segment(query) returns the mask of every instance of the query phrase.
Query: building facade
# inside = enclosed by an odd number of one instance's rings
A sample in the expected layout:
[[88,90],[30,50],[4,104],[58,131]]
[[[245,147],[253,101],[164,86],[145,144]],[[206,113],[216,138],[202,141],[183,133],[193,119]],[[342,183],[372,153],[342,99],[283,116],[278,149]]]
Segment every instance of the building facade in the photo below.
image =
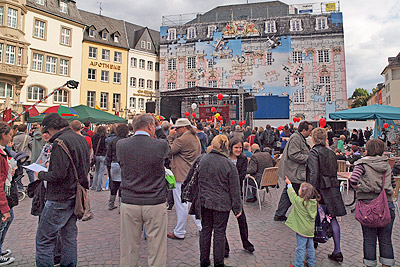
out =
[[159,59],[158,55],[159,39],[159,32],[150,29],[125,22],[129,45],[128,61],[127,102],[126,104],[129,114],[132,115],[145,112],[146,105],[145,103],[152,100],[155,100],[155,90],[159,90]]
[[[25,34],[27,40],[30,44],[27,55],[28,61],[26,81],[22,89],[20,100],[24,106],[30,106],[63,85],[69,80],[73,80],[80,81],[81,77],[82,47],[83,31],[85,26],[76,6],[75,1],[68,0],[27,0],[26,6],[28,11],[25,17]],[[47,107],[57,105],[74,106],[80,104],[80,86],[76,89],[71,89],[64,87],[37,106],[38,110],[41,111]]]
[[1,0],[0,3],[0,111],[5,108],[5,103],[7,102],[8,108],[12,108],[16,112],[22,111],[22,106],[20,103],[21,92],[28,75],[27,71],[28,63],[27,59],[29,43],[25,36],[25,23],[27,11],[25,0]]
[[80,10],[81,17],[85,22],[87,26],[85,29],[83,37],[82,58],[81,93],[80,97],[81,104],[94,108],[98,108],[104,111],[124,117],[126,113],[127,79],[128,59],[128,54],[129,48],[125,30],[124,21],[111,18]]
[[290,117],[302,117],[309,120],[317,120],[322,117],[328,117],[329,113],[347,108],[346,72],[342,13],[338,11],[337,4],[325,5],[323,10],[307,12],[287,5],[279,1],[234,5],[217,7],[185,24],[173,23],[165,23],[160,29],[160,92],[197,86],[227,88],[241,88],[256,96],[290,96],[290,107],[276,107],[290,110]]
[[381,75],[383,75],[385,79],[384,86],[383,91],[384,89],[385,96],[382,96],[386,105],[400,107],[400,52],[396,57],[392,57],[388,58],[388,64],[382,72]]

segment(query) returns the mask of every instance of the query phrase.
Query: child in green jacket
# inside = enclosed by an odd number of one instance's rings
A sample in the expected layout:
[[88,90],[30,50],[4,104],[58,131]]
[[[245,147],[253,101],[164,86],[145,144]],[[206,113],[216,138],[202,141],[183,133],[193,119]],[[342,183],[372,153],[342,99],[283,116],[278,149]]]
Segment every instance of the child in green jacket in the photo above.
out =
[[314,267],[316,262],[315,252],[313,240],[315,224],[315,220],[317,213],[317,207],[320,196],[314,187],[308,183],[301,183],[299,191],[299,197],[295,192],[289,179],[286,177],[285,183],[286,181],[288,189],[287,191],[290,200],[293,206],[293,208],[285,224],[294,231],[296,232],[297,244],[295,260],[293,265],[289,265],[292,267],[303,267],[304,264],[305,253],[307,249],[307,257],[306,261],[309,266]]

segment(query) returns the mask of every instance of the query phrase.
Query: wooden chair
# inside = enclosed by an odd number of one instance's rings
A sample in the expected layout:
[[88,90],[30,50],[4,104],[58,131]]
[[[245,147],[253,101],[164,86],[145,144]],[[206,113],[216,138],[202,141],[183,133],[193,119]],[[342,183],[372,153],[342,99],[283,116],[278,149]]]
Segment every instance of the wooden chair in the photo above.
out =
[[[338,172],[347,172],[347,168],[346,161],[344,160],[337,160],[338,168]],[[339,177],[338,176],[338,180],[343,181],[345,182],[346,186],[346,192],[348,195],[349,185],[349,180],[347,178]]]
[[393,195],[392,194],[392,199],[395,206],[397,210],[399,216],[400,212],[398,202],[398,197],[400,185],[400,177],[395,177],[396,183],[396,187],[395,187]]
[[[271,187],[275,186],[275,191],[278,198],[277,190],[278,188],[278,177],[277,173],[278,167],[269,167],[271,168],[266,168],[264,169],[262,179],[260,184],[257,183],[256,178],[250,175],[247,175],[245,181],[246,186],[244,191],[243,192],[243,200],[247,199],[247,192],[249,188],[253,188],[257,190],[257,197],[259,205],[260,210],[261,210],[261,206],[260,191],[264,191],[263,200],[264,202],[265,198],[265,193],[267,192],[271,193],[270,192]],[[249,184],[249,180],[253,180],[254,184],[254,185]]]

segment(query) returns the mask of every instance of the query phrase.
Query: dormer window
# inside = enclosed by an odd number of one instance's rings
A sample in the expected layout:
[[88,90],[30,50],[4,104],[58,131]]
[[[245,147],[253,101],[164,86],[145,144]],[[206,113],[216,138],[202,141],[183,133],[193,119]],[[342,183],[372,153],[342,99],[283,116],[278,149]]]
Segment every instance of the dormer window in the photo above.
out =
[[119,35],[115,34],[114,35],[114,41],[115,43],[119,43]]
[[63,13],[68,13],[68,5],[66,1],[64,0],[60,0],[60,11]]
[[265,33],[275,33],[277,32],[276,28],[276,24],[275,21],[271,20],[273,21],[266,21],[265,24]]
[[102,38],[103,40],[107,40],[107,38],[108,34],[106,30],[105,29],[102,33]]
[[328,17],[317,17],[316,20],[316,25],[315,29],[318,30],[323,30],[328,29],[327,18]]
[[172,29],[168,29],[168,40],[175,40],[176,38],[176,29],[174,28],[170,28]]
[[213,37],[214,33],[216,30],[216,26],[214,25],[209,25],[208,28],[208,32],[207,37]]
[[192,39],[196,38],[196,28],[192,27],[191,27],[187,29],[187,39]]
[[89,36],[91,37],[95,37],[95,30],[93,28],[89,28]]
[[290,20],[290,31],[300,31],[304,30],[302,28],[302,24],[300,19],[294,19]]

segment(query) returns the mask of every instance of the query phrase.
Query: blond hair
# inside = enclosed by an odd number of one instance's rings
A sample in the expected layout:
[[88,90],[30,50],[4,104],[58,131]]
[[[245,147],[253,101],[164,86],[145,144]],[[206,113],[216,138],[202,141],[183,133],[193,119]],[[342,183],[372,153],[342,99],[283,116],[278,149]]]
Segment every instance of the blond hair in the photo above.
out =
[[345,135],[340,135],[340,140],[345,141],[346,139]]
[[312,132],[312,138],[315,145],[319,144],[320,145],[326,145],[327,135],[327,133],[325,129],[323,128],[315,128]]
[[229,141],[227,136],[225,135],[219,135],[215,137],[214,137],[211,143],[212,146],[214,150],[216,150],[220,152],[229,154]]

